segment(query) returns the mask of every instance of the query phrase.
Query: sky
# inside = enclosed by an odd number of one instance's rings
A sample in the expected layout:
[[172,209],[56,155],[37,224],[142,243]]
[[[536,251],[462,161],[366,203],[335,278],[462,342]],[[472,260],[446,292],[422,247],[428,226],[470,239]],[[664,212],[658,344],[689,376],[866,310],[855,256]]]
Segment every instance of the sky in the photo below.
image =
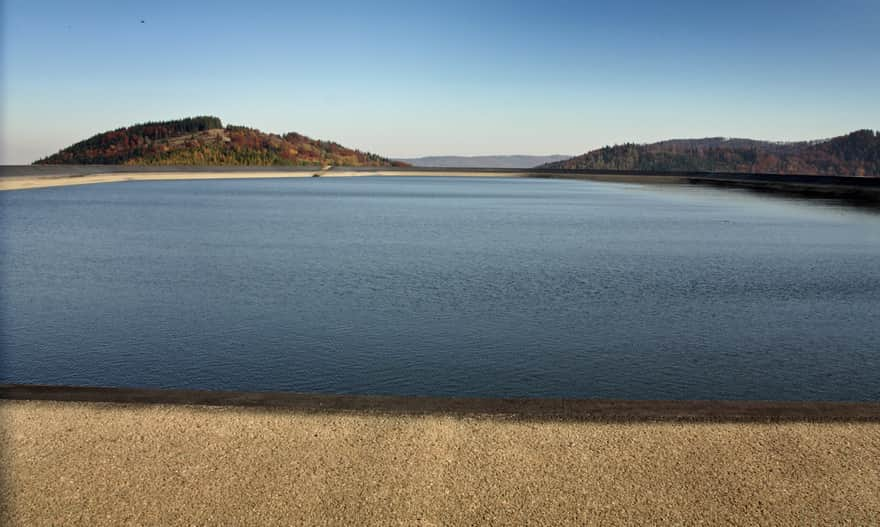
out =
[[226,123],[245,125],[276,133],[297,132],[390,157],[499,154],[577,154],[609,144],[656,141],[669,138],[722,136],[777,140],[823,139],[863,128],[880,129],[880,0],[720,1],[420,1],[176,1],[2,0],[2,105],[0,109],[0,164],[26,164],[97,133],[134,123],[215,114]]

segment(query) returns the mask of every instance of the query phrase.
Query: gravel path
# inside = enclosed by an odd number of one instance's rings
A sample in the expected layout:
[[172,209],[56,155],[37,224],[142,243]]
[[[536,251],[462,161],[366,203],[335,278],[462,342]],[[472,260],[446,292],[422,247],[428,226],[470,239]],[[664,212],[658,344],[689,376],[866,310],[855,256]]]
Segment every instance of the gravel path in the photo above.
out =
[[316,413],[258,408],[29,401],[0,401],[0,443],[2,462],[0,525],[323,525],[397,524],[401,525],[720,524],[876,524],[880,510],[880,423],[812,423],[562,422],[433,415],[420,416],[368,413]]

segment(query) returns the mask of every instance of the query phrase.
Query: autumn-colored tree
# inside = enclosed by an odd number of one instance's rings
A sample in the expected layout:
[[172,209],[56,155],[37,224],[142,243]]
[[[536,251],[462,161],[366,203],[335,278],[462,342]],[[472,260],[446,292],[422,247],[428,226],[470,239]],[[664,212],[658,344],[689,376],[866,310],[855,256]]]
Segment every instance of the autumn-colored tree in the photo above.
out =
[[315,140],[297,133],[288,133],[283,136],[264,133],[258,130],[241,126],[225,126],[217,117],[197,117],[174,121],[145,123],[96,135],[37,162],[39,164],[118,164],[143,165],[310,165],[392,166],[392,162],[377,155],[350,149],[333,142]]

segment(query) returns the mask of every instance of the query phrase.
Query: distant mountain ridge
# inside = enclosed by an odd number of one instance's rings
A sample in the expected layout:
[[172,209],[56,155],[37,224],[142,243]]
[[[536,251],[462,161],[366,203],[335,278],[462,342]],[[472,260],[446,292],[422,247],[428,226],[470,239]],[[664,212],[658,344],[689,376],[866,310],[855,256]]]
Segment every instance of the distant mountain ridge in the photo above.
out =
[[566,160],[544,164],[538,168],[557,169],[591,169],[669,171],[707,171],[880,177],[880,133],[870,130],[859,130],[846,135],[824,140],[793,142],[775,142],[717,137],[698,139],[674,139],[648,144],[627,144],[604,147]]
[[565,160],[571,157],[567,155],[485,155],[483,156],[429,156],[414,158],[398,158],[397,160],[419,167],[456,168],[508,168],[512,169],[523,168],[533,168],[539,165]]
[[219,118],[210,115],[169,121],[143,123],[102,133],[70,146],[48,157],[38,160],[33,164],[116,164],[139,165],[243,165],[259,166],[290,165],[296,166],[319,165],[369,166],[383,167],[407,165],[374,154],[348,148],[334,142],[317,140],[293,132],[282,135],[272,134],[241,126],[224,126]]

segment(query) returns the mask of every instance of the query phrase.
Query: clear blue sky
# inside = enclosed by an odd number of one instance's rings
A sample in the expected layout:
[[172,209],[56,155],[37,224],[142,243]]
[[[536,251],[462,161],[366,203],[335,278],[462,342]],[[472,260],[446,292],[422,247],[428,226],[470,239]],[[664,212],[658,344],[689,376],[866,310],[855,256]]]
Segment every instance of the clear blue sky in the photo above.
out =
[[830,137],[861,128],[880,128],[880,0],[722,1],[402,1],[398,2],[270,1],[79,1],[3,0],[2,163],[27,163],[98,132],[139,122],[205,114],[272,132],[293,131],[394,157],[440,154],[574,154],[607,144],[678,137],[729,136],[785,140]]

